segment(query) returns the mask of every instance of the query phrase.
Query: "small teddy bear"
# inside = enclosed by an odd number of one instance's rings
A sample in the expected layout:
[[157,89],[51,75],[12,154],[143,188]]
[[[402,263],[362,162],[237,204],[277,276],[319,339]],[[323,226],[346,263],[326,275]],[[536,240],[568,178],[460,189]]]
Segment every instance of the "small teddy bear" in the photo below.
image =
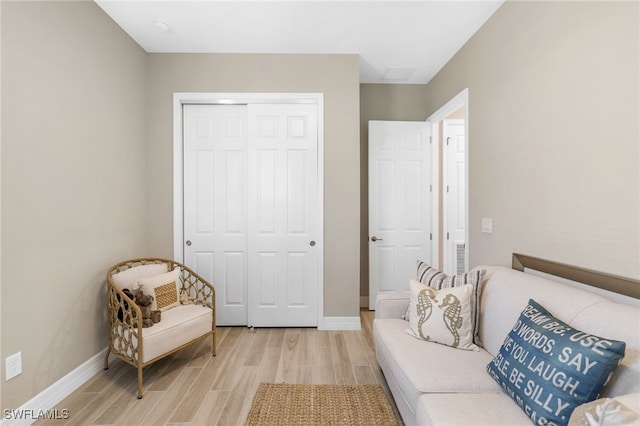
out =
[[[125,288],[122,291],[129,299],[134,300],[134,296],[129,289]],[[124,315],[123,308],[121,307],[120,307],[117,315],[119,320],[122,321],[124,320]],[[124,310],[128,310],[129,309],[129,305],[126,299],[123,303],[124,307]],[[117,293],[116,296],[119,303],[122,299],[121,296]],[[128,323],[130,318],[126,317],[127,323]]]
[[154,298],[150,295],[145,295],[142,291],[138,290],[135,295],[135,300],[136,304],[140,307],[142,314],[142,325],[144,328],[153,326],[154,322],[153,322],[151,310],[150,306]]

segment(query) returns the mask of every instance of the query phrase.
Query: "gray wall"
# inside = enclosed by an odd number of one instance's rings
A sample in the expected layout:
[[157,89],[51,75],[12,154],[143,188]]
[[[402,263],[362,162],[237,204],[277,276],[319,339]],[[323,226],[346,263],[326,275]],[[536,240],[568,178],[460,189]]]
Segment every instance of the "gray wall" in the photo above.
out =
[[[640,277],[640,221],[639,40],[639,4],[635,2],[506,2],[437,75],[427,86],[428,114],[432,113],[463,89],[469,87],[469,168],[470,256],[471,266],[482,264],[508,264],[513,251],[636,278]],[[482,217],[493,218],[494,234],[483,234],[480,230]]]
[[324,146],[325,157],[324,192],[324,316],[355,317],[359,316],[359,270],[360,188],[359,80],[357,55],[264,55],[204,54],[149,54],[149,63],[147,92],[148,130],[148,151],[150,166],[147,177],[150,184],[148,189],[149,227],[149,241],[155,255],[173,256],[172,158],[173,136],[172,129],[173,111],[172,97],[174,92],[324,92],[325,111]]
[[[2,331],[2,409],[18,407],[106,347],[105,276],[107,267],[121,259],[144,253],[146,212],[145,97],[145,53],[93,2],[2,2],[2,221]],[[8,382],[4,381],[4,357],[22,351],[23,374]]]

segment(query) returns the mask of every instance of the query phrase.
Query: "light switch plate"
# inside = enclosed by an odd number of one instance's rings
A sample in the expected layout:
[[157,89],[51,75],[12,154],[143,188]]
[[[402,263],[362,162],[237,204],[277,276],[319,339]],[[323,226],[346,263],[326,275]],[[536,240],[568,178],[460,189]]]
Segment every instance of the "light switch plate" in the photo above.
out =
[[482,218],[482,225],[481,229],[483,233],[492,233],[492,219],[490,218]]

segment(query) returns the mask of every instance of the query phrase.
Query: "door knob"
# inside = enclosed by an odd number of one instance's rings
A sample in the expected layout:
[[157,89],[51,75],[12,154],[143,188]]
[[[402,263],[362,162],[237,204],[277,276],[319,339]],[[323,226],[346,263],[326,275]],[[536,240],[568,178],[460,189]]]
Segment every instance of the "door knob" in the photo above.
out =
[[381,241],[384,239],[380,238],[375,237],[377,236],[372,236],[371,239],[371,241],[375,242],[377,241]]
[[317,244],[316,243],[313,239],[312,242],[311,240],[309,244],[312,248],[313,247]]
[[192,245],[192,242],[189,240],[188,239],[185,243],[188,247]]

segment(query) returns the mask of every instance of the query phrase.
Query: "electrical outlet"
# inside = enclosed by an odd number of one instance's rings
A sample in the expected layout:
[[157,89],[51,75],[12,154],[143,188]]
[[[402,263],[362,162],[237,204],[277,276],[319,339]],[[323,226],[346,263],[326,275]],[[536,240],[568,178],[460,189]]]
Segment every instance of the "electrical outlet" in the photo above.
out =
[[6,381],[8,381],[22,373],[22,367],[21,352],[16,353],[10,356],[5,359],[5,373]]

